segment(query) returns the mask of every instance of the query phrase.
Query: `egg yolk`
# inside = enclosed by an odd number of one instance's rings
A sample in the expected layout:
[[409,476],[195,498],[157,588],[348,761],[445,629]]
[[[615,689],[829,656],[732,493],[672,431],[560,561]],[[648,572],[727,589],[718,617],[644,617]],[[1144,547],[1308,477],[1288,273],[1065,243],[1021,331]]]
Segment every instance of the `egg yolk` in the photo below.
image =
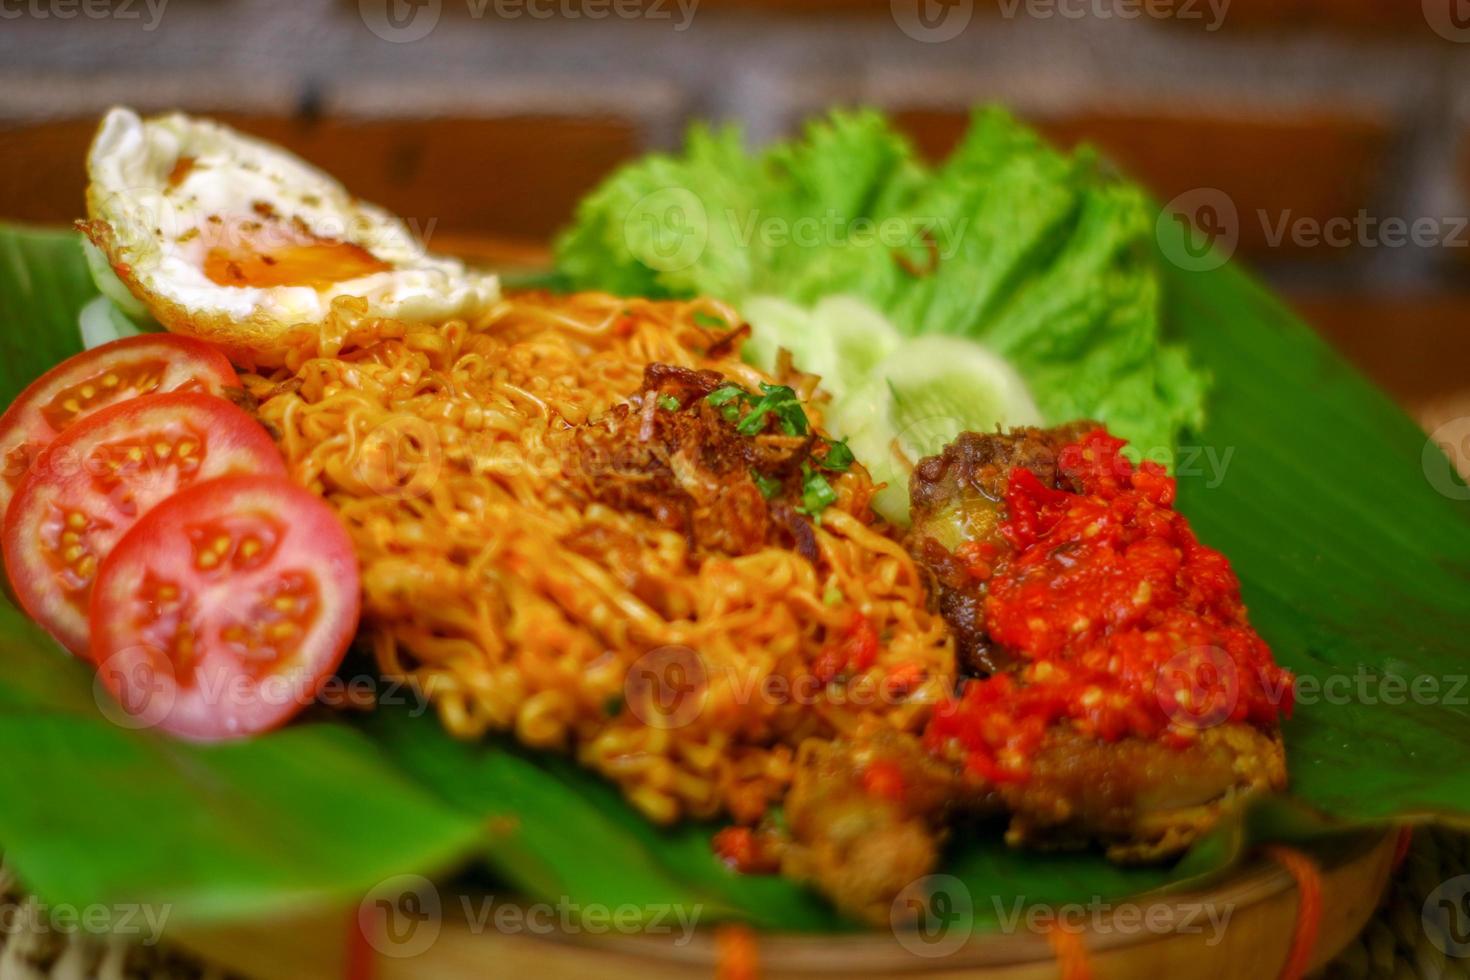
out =
[[254,236],[237,234],[232,241],[212,245],[205,254],[203,272],[213,282],[222,286],[270,288],[288,286],[306,286],[320,289],[335,283],[389,270],[393,267],[376,257],[366,249],[353,243],[319,238],[301,229],[292,229],[284,234]]
[[342,242],[324,242],[319,244],[291,245],[264,253],[214,248],[205,255],[204,272],[211,281],[222,286],[276,287],[281,286],[308,286],[317,288],[391,269],[389,265],[356,244]]

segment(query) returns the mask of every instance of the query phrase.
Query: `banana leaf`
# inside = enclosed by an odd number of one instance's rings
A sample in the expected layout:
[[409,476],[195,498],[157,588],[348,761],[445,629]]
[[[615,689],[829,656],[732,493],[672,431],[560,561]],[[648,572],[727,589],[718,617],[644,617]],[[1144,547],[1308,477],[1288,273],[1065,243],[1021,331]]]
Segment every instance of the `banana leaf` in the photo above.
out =
[[310,723],[250,742],[204,748],[120,725],[101,709],[108,695],[94,691],[90,669],[65,654],[9,604],[0,605],[0,661],[6,665],[0,691],[0,744],[8,752],[0,803],[0,838],[25,882],[53,905],[140,903],[169,908],[174,919],[227,920],[355,900],[392,875],[441,869],[460,863],[481,841],[480,826],[386,765],[369,739],[344,724]]
[[82,307],[97,295],[85,261],[79,235],[44,230],[0,227],[0,402],[8,405],[33,378],[83,348],[77,320]]
[[[1204,540],[1226,552],[1241,578],[1253,621],[1278,655],[1298,676],[1298,708],[1284,730],[1292,779],[1292,801],[1327,824],[1439,815],[1463,822],[1470,814],[1470,769],[1457,764],[1470,739],[1470,495],[1442,451],[1401,411],[1236,265],[1195,273],[1163,261],[1167,321],[1217,377],[1209,423],[1199,437],[1193,469],[1181,465],[1179,504]],[[1182,255],[1182,243],[1166,243],[1163,254]]]
[[[1449,464],[1416,427],[1245,273],[1234,267],[1190,273],[1164,265],[1169,328],[1218,379],[1209,422],[1180,452],[1181,505],[1204,539],[1234,559],[1257,627],[1307,686],[1348,677],[1348,695],[1304,696],[1286,731],[1294,794],[1219,830],[1172,867],[1118,868],[1089,852],[1043,856],[1009,850],[992,826],[957,833],[942,870],[967,886],[980,924],[997,923],[1016,903],[1104,900],[1201,881],[1229,867],[1255,840],[1337,833],[1402,818],[1464,819],[1470,812],[1470,774],[1455,764],[1470,748],[1465,691],[1457,691],[1470,625],[1470,515],[1462,494],[1444,492]],[[10,764],[0,788],[0,843],[24,880],[50,902],[169,901],[178,913],[222,918],[363,893],[381,878],[407,870],[431,873],[482,848],[497,879],[527,895],[580,903],[699,906],[703,919],[736,918],[787,930],[850,928],[809,892],[780,879],[735,877],[716,862],[708,847],[711,826],[653,829],[602,782],[561,757],[522,751],[500,738],[466,746],[447,737],[432,717],[384,710],[362,721],[318,719],[242,744],[202,749],[116,726],[100,717],[85,668],[59,651],[12,609],[0,607],[0,751]],[[0,333],[5,397],[74,347],[74,313],[92,294],[73,235],[0,229]],[[1442,685],[1436,696],[1393,695],[1399,686],[1427,676]]]

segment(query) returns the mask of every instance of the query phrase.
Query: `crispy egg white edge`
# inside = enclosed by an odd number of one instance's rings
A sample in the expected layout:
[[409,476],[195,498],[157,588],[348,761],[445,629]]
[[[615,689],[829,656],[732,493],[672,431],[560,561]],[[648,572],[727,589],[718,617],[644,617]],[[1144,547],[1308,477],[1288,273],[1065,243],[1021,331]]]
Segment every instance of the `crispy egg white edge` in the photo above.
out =
[[[131,266],[141,288],[192,312],[236,320],[264,317],[288,326],[324,320],[335,296],[363,297],[373,315],[425,321],[474,316],[499,300],[499,284],[496,276],[468,271],[459,261],[431,255],[414,239],[406,224],[380,208],[355,200],[338,181],[279,148],[215,123],[176,113],[144,120],[127,108],[114,108],[106,114],[88,154],[89,204],[93,218],[108,222],[121,258]],[[357,244],[394,269],[336,283],[322,291],[308,286],[244,287],[218,285],[203,273],[203,245],[196,233],[211,214],[233,221],[249,220],[256,202],[267,202],[284,221],[299,218],[315,236]],[[170,177],[185,156],[196,161],[180,181],[171,186]]]

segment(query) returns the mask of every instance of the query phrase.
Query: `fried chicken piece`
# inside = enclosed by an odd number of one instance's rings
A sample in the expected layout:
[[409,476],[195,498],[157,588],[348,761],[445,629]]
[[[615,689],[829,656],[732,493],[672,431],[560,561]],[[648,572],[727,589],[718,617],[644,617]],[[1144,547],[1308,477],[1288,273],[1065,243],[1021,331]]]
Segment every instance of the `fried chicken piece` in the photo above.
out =
[[971,676],[985,676],[1007,667],[1003,651],[996,651],[988,641],[982,614],[987,579],[970,574],[977,562],[992,562],[1008,548],[999,530],[1001,504],[1011,471],[1017,467],[1029,469],[1048,485],[1057,479],[1057,457],[1061,449],[1097,425],[1083,421],[1052,429],[1018,428],[1005,435],[963,432],[938,455],[921,459],[910,479],[912,525],[908,545],[915,558],[931,574],[941,612],[956,637],[960,673]]
[[974,810],[985,805],[978,787],[955,767],[928,753],[918,738],[883,727],[832,741],[811,739],[799,746],[793,784],[783,804],[788,837],[781,854],[780,869],[785,876],[811,883],[846,914],[874,925],[893,922],[895,900],[907,886],[935,870],[945,836],[945,815],[956,809]]
[[955,817],[1011,816],[1005,839],[1011,846],[1053,850],[1102,843],[1110,860],[1126,864],[1158,860],[1182,851],[1217,821],[1222,808],[1253,794],[1285,785],[1285,758],[1280,736],[1243,725],[1226,725],[1204,732],[1196,743],[1177,750],[1139,737],[1108,743],[1061,725],[1049,732],[1034,759],[1029,780],[992,786],[932,754],[919,738],[885,729],[829,741],[810,739],[799,748],[793,782],[784,805],[786,833],[765,847],[779,855],[768,869],[813,885],[847,915],[870,924],[901,926],[912,911],[894,903],[911,886],[935,870]]
[[[760,831],[763,865],[812,884],[847,914],[869,923],[903,925],[905,890],[935,870],[955,816],[1008,816],[1007,843],[1046,849],[1102,844],[1115,862],[1158,860],[1181,852],[1246,797],[1286,786],[1285,755],[1268,686],[1289,697],[1290,676],[1275,666],[1263,641],[1248,626],[1235,579],[1224,557],[1199,544],[1172,506],[1173,482],[1158,468],[1135,468],[1116,452],[1123,445],[1090,422],[1053,430],[1023,429],[996,435],[967,434],[916,468],[911,485],[914,522],[906,544],[931,576],[941,611],[958,637],[970,678],[937,709],[922,737],[875,727],[802,744],[784,810],[785,832]],[[1204,641],[1217,642],[1215,667],[1254,669],[1218,704],[1219,685],[1198,691],[1165,683],[1177,650],[1192,650]]]
[[[916,468],[911,481],[914,521],[907,545],[938,586],[940,610],[960,640],[961,667],[981,678],[930,725],[930,747],[971,768],[994,787],[1012,818],[1007,838],[1012,844],[1053,847],[1102,842],[1114,860],[1150,860],[1180,852],[1215,823],[1223,809],[1254,793],[1285,788],[1285,754],[1270,704],[1248,716],[1232,709],[1274,682],[1289,696],[1290,676],[1273,665],[1263,642],[1247,627],[1234,578],[1222,556],[1198,544],[1172,508],[1173,483],[1158,470],[1135,470],[1115,452],[1121,444],[1088,422],[1053,430],[1022,429],[1003,434],[966,434]],[[1235,675],[1220,716],[1189,702],[1191,690],[1164,687],[1158,662],[1200,647]],[[1055,504],[1052,521],[1083,513],[1076,539],[1052,540],[1007,510],[1037,499]],[[1121,524],[1123,542],[1091,568],[1078,570],[1091,536],[1105,527],[1089,525],[1091,513]],[[1091,512],[1085,483],[1121,493],[1111,501],[1127,510],[1121,518],[1102,505]],[[1171,720],[1172,698],[1198,711],[1204,722],[1192,729]],[[1084,480],[1063,463],[1067,452],[1104,469]],[[1017,470],[1027,470],[1030,493],[1008,500]],[[1150,562],[1136,582],[1130,560],[1147,549]],[[1096,590],[1089,605],[1068,601],[1073,588]],[[1036,540],[1023,559],[1014,539],[1026,534]],[[1096,710],[1060,702],[1066,697],[1097,704]],[[1016,725],[1014,735],[994,735],[998,724]],[[1174,605],[1148,606],[1166,591]],[[1130,663],[1126,649],[1149,654]],[[1061,694],[1048,702],[1049,683]]]
[[1137,737],[1110,743],[1062,727],[1050,732],[1034,758],[1029,780],[1001,786],[998,795],[1012,818],[1005,838],[1009,844],[1047,849],[1079,847],[1096,840],[1105,846],[1108,859],[1125,864],[1162,859],[1182,851],[1217,822],[1222,810],[1254,793],[1283,789],[1286,782],[1284,747],[1279,733],[1266,733],[1248,725],[1230,724],[1203,731],[1195,743],[1178,749]]

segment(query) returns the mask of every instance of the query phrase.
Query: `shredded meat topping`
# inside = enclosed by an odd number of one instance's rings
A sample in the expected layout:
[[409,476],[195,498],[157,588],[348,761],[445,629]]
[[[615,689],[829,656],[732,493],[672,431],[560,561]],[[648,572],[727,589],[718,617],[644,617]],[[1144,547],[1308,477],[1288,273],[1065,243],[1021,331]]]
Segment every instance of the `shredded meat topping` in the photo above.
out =
[[[704,399],[727,381],[718,373],[656,363],[646,367],[641,390],[605,416],[577,428],[574,437],[575,451],[565,474],[581,492],[612,507],[641,513],[688,536],[692,553],[750,554],[772,544],[792,548],[815,563],[818,557],[812,522],[790,502],[800,499],[802,463],[809,458],[816,441],[815,434],[794,436],[768,431],[747,436]],[[758,476],[768,489],[763,494]]]

